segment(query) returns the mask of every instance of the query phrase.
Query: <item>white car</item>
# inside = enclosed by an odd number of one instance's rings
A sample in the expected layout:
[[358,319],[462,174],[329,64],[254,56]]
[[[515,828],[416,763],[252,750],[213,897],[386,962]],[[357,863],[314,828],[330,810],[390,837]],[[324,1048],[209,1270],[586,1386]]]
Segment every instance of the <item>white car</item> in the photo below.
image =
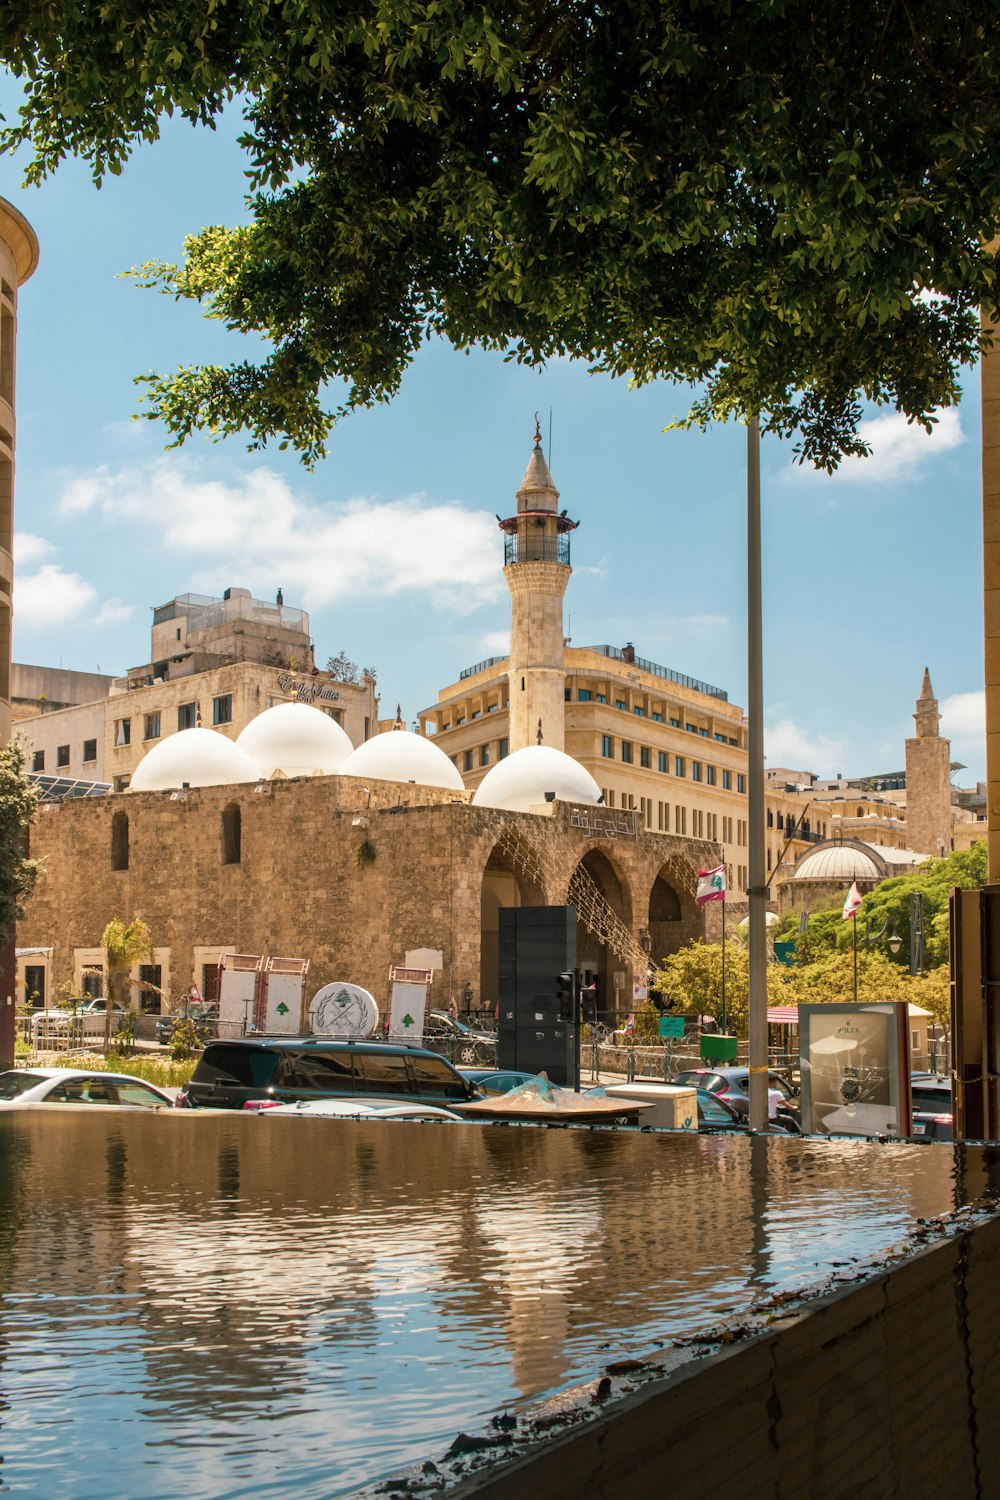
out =
[[270,1105],[267,1101],[250,1101],[243,1107],[265,1115],[291,1115],[321,1117],[437,1120],[464,1123],[457,1113],[441,1107],[416,1103],[395,1103],[385,1100],[329,1099]]
[[125,1074],[60,1068],[31,1068],[0,1072],[0,1110],[35,1106],[80,1105],[96,1105],[117,1108],[168,1109],[173,1107],[173,1096],[143,1080]]
[[[61,1008],[55,1008],[38,1011],[33,1015],[31,1023],[33,1040],[37,1043],[50,1039],[66,1039],[71,1037],[90,1038],[104,1038],[107,1004],[103,997],[84,1002],[74,1011]],[[112,1035],[116,1031],[125,1012],[122,1006],[116,1004],[113,1008],[111,1027]]]

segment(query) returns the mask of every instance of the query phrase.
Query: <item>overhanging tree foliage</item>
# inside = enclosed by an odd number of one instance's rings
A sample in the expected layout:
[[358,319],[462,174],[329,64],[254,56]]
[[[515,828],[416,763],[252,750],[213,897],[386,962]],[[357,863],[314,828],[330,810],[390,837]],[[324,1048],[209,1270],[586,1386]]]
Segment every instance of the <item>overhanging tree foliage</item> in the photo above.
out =
[[15,741],[0,748],[0,945],[14,941],[16,920],[23,915],[24,904],[31,895],[40,872],[40,864],[27,856],[28,830],[34,818],[38,803],[37,789],[28,783],[24,774],[24,753],[19,743]]
[[253,447],[276,437],[315,461],[340,413],[391,398],[423,338],[439,333],[459,349],[476,343],[530,363],[566,353],[642,383],[663,375],[703,384],[687,421],[761,413],[767,430],[797,436],[800,455],[827,468],[862,448],[857,432],[861,398],[890,403],[923,425],[958,397],[958,369],[979,351],[977,306],[990,301],[998,262],[987,248],[1000,218],[1000,6],[885,0],[822,7],[806,0],[499,0],[489,7],[464,0],[178,0],[155,6],[50,0],[9,8],[0,19],[0,61],[27,83],[26,103],[0,145],[32,144],[36,179],[71,152],[91,159],[96,177],[120,172],[135,142],[155,139],[168,112],[208,125],[238,96],[246,111],[252,220],[235,230],[212,226],[189,238],[182,266],[146,265],[140,279],[176,297],[202,300],[210,317],[269,341],[267,358],[146,377],[148,408],[180,442],[194,430],[248,433]]

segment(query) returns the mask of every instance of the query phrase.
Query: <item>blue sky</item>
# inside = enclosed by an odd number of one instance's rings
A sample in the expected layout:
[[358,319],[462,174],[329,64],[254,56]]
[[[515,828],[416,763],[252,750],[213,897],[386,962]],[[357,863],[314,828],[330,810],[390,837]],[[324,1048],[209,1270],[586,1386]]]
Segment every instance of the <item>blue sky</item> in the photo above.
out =
[[[254,349],[185,306],[120,278],[145,258],[177,259],[186,232],[244,217],[242,163],[235,115],[214,133],[175,123],[98,192],[85,165],[70,162],[39,189],[22,189],[20,163],[0,157],[0,191],[30,219],[42,244],[39,269],[21,291],[17,383],[15,660],[116,673],[148,659],[150,609],[181,592],[219,593],[231,584],[308,609],[319,662],[341,649],[378,672],[383,712],[413,719],[464,666],[506,650],[509,608],[495,514],[509,515],[530,451],[536,409],[562,503],[577,520],[566,627],[575,644],[634,642],[639,654],[724,688],[735,702],[746,704],[744,433],[732,425],[701,434],[660,430],[689,405],[687,391],[664,384],[636,391],[565,360],[534,373],[487,354],[460,355],[437,343],[422,350],[393,405],[351,417],[334,431],[328,458],[310,475],[288,453],[249,454],[237,438],[218,445],[199,439],[170,454],[156,424],[136,421],[135,373],[252,356]],[[794,465],[789,447],[767,440],[763,449],[765,712],[768,761],[835,776],[899,768],[924,665],[929,666],[963,785],[984,777],[979,385],[970,371],[963,406],[944,415],[932,439],[892,414],[872,414],[873,457],[829,478]],[[0,109],[15,96],[0,85]]]

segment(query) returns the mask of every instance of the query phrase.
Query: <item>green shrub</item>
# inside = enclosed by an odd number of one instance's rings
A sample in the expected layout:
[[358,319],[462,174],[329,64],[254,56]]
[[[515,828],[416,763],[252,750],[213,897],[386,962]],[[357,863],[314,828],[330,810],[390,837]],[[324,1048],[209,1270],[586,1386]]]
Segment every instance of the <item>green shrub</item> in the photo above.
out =
[[180,1017],[175,1022],[170,1036],[169,1049],[171,1058],[176,1062],[183,1062],[199,1054],[202,1049],[203,1043],[193,1022],[187,1017]]

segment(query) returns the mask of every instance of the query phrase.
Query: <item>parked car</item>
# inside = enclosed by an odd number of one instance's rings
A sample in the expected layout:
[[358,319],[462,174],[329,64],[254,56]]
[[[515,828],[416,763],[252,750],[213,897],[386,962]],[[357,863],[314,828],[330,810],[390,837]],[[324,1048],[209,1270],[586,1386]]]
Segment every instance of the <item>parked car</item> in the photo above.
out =
[[[31,1018],[32,1041],[35,1046],[44,1045],[45,1040],[56,1040],[63,1041],[76,1038],[102,1038],[105,1033],[105,1021],[107,1013],[107,1001],[102,998],[82,999],[72,1008],[57,1007],[38,1011]],[[116,1003],[112,1009],[111,1034],[116,1031],[125,1013],[124,1007]]]
[[[707,1089],[731,1105],[740,1116],[747,1117],[749,1113],[749,1072],[746,1066],[714,1069],[691,1069],[680,1072],[672,1082]],[[798,1091],[784,1075],[774,1070],[768,1073],[768,1090],[777,1090],[783,1096],[785,1109],[794,1114],[798,1111]]]
[[261,1114],[283,1116],[290,1115],[316,1117],[362,1118],[424,1120],[464,1123],[462,1116],[450,1110],[437,1106],[414,1102],[398,1103],[387,1100],[329,1099],[302,1101],[291,1104],[273,1104],[268,1101],[250,1101],[243,1107]]
[[497,1037],[491,1033],[474,1028],[443,1011],[433,1010],[426,1014],[423,1043],[424,1047],[440,1052],[448,1057],[455,1065],[489,1067],[496,1065]]
[[0,1074],[0,1110],[41,1105],[51,1106],[62,1104],[82,1105],[95,1104],[110,1107],[155,1109],[172,1108],[174,1101],[170,1094],[141,1079],[122,1074],[61,1068],[14,1069]]
[[186,1019],[193,1025],[200,1039],[204,1041],[218,1034],[219,1011],[216,1007],[205,1004],[192,1004],[186,1014],[179,1012],[158,1017],[155,1024],[155,1035],[158,1043],[168,1045],[172,1037],[177,1022]]
[[405,1045],[336,1041],[323,1038],[283,1038],[272,1037],[209,1041],[188,1083],[178,1092],[177,1106],[240,1109],[249,1101],[273,1101],[280,1104],[322,1099],[381,1099],[399,1103],[430,1103],[445,1107],[479,1097],[476,1087],[438,1053]]
[[488,1097],[505,1093],[529,1081],[537,1075],[527,1072],[512,1070],[505,1071],[493,1069],[460,1067],[459,1071],[464,1077],[477,1086],[481,1093]]
[[911,1074],[912,1132],[913,1138],[946,1141],[954,1140],[954,1123],[951,1079],[947,1076],[929,1073]]

